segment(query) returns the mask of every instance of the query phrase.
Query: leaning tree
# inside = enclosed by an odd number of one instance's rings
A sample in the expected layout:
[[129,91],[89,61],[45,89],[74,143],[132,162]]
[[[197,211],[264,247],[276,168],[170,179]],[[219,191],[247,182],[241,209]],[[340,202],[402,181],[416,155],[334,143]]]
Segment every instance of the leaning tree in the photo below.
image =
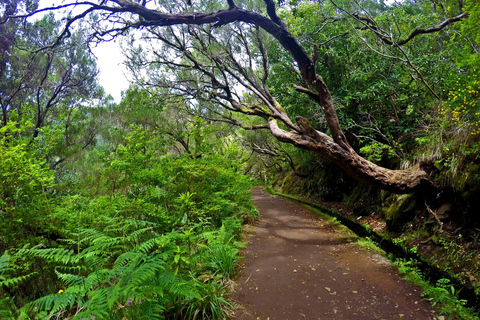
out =
[[[243,2],[233,0],[221,1],[143,1],[139,3],[127,0],[104,0],[94,1],[66,0],[60,5],[41,9],[24,15],[8,16],[6,20],[16,18],[26,18],[42,12],[51,11],[66,13],[63,30],[49,47],[57,46],[70,36],[78,23],[91,23],[92,41],[107,41],[128,33],[132,30],[143,30],[144,40],[160,40],[162,44],[152,50],[150,54],[142,55],[142,48],[132,52],[132,67],[139,66],[167,75],[158,77],[154,85],[172,88],[170,93],[183,94],[198,102],[220,106],[228,112],[221,114],[223,120],[239,124],[231,114],[238,113],[263,119],[264,125],[256,125],[257,129],[266,126],[278,140],[318,153],[330,159],[347,173],[358,180],[395,193],[406,193],[435,188],[435,184],[427,172],[418,165],[406,170],[393,170],[376,165],[357,154],[348,142],[339,122],[334,100],[326,83],[316,71],[318,45],[308,52],[289,30],[278,14],[274,0]],[[298,84],[293,89],[308,96],[323,113],[328,129],[324,132],[315,128],[306,117],[289,115],[271,93],[267,85],[269,74],[268,54],[264,43],[267,35],[278,42],[294,61],[293,66],[300,76]],[[371,16],[357,12],[348,14],[359,23],[358,28],[370,30],[385,44],[399,48],[419,35],[439,31],[451,24],[467,17],[466,12],[445,20],[430,28],[416,29],[405,37],[400,38],[382,29]],[[250,99],[237,89],[240,85],[251,94]],[[167,73],[175,70],[174,76]]]

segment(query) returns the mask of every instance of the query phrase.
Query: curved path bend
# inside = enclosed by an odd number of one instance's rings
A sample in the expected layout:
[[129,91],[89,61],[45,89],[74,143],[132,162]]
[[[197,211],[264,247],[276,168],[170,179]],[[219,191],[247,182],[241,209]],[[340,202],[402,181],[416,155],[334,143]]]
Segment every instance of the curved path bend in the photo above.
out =
[[356,320],[397,319],[432,320],[438,318],[428,302],[421,298],[421,291],[401,278],[388,260],[359,246],[356,242],[356,237],[350,233],[315,214],[301,205],[268,194],[259,187],[253,189],[252,198],[261,216],[254,226],[248,227],[249,243],[244,253],[245,260],[243,268],[236,282],[237,286],[233,295],[234,301],[238,308],[233,319],[242,320],[325,320],[348,319]]

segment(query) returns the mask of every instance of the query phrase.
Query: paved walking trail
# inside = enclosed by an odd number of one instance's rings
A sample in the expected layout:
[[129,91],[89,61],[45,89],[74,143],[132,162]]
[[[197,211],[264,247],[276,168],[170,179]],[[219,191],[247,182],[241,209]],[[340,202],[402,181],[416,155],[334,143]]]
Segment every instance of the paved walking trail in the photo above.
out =
[[237,281],[237,285],[233,299],[239,307],[233,319],[240,320],[315,320],[320,319],[325,320],[348,319],[356,320],[391,319],[403,319],[428,320],[437,319],[429,303],[420,297],[420,290],[400,278],[388,260],[357,245],[355,236],[319,217],[301,205],[270,195],[257,186],[252,193],[253,200],[260,213],[260,220],[251,228],[249,243],[245,253],[244,267]]

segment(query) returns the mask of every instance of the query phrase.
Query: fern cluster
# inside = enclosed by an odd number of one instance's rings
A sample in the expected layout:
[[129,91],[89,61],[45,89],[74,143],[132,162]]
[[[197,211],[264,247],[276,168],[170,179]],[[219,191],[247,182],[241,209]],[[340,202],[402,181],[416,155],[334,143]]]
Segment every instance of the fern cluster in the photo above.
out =
[[[5,253],[0,260],[0,283],[2,287],[11,288],[24,281],[31,281],[40,271],[17,277],[9,277],[12,267],[23,259],[48,261],[53,267],[50,271],[55,273],[58,280],[57,286],[58,290],[27,303],[13,313],[16,303],[2,298],[2,319],[154,319],[179,318],[219,319],[223,317],[224,308],[230,306],[225,298],[226,290],[222,283],[233,273],[233,263],[237,258],[237,245],[231,235],[223,225],[218,231],[206,231],[198,235],[175,231],[163,234],[155,232],[157,226],[150,222],[117,218],[106,218],[107,227],[102,231],[94,229],[81,229],[69,239],[64,240],[65,246],[56,248],[30,247],[26,246],[12,255]],[[183,252],[185,259],[175,258]]]
[[[0,230],[8,230],[14,223],[17,228],[10,237],[0,234],[0,250],[0,319],[222,319],[231,307],[228,302],[226,284],[234,272],[234,263],[238,258],[239,238],[242,223],[253,215],[249,191],[251,184],[250,179],[238,173],[238,165],[215,152],[205,153],[212,148],[198,148],[195,158],[188,154],[177,156],[157,152],[158,139],[142,129],[133,126],[121,143],[112,149],[97,148],[88,154],[88,170],[81,168],[57,177],[57,184],[52,184],[53,172],[47,168],[41,168],[34,152],[18,152],[16,143],[2,143],[3,159],[13,165],[25,167],[15,176],[0,168],[0,177],[6,177],[2,192],[10,197],[0,205],[7,209],[10,220],[0,219]],[[201,121],[197,120],[196,128],[201,128]],[[0,217],[4,214],[0,206]]]

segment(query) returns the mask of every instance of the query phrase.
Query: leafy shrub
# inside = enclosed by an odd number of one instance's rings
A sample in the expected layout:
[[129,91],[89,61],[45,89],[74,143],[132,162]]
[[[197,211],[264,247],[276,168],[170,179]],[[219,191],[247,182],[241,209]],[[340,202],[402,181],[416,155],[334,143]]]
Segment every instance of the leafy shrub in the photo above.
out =
[[478,76],[478,71],[474,69],[472,74],[467,74],[457,75],[455,80],[453,78],[451,89],[448,93],[448,99],[443,108],[441,114],[449,114],[453,123],[454,124],[460,127],[464,127],[469,130],[472,135],[480,134],[480,80]]
[[54,174],[46,165],[46,161],[40,158],[38,153],[28,146],[28,142],[14,137],[23,130],[21,124],[10,122],[5,126],[0,128],[0,246],[0,253],[13,245],[22,245],[26,242],[21,240],[36,237],[38,242],[43,234],[44,217],[50,211],[49,194],[50,189],[53,185]]

